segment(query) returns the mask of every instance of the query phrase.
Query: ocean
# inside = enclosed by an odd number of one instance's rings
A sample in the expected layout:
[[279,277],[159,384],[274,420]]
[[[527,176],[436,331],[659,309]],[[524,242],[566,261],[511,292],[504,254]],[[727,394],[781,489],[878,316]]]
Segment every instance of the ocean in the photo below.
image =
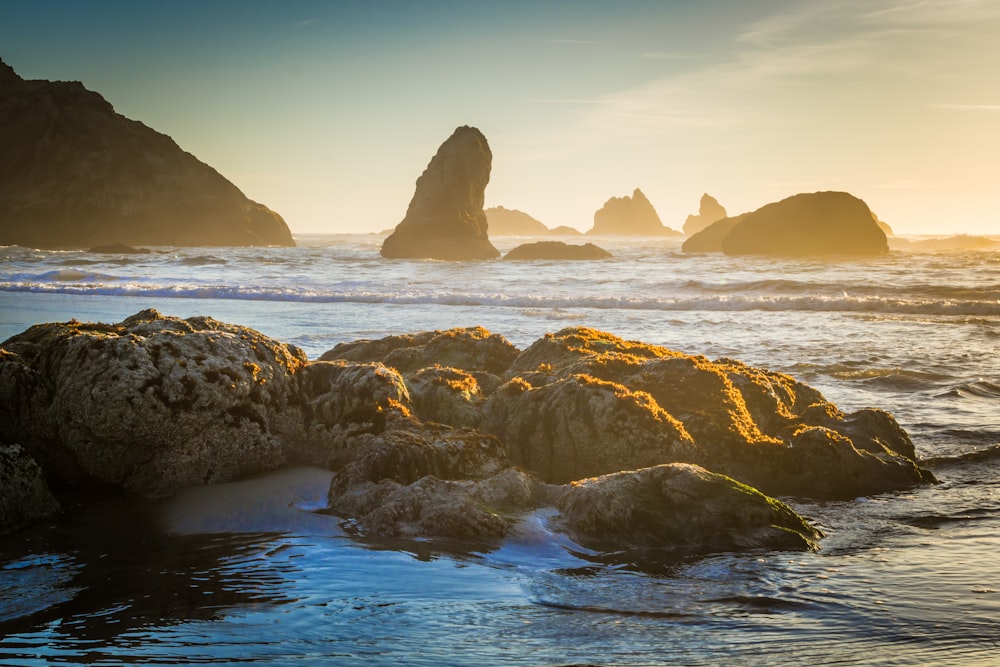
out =
[[[140,256],[0,248],[0,341],[47,320],[119,321],[147,307],[181,317],[205,315],[257,329],[317,357],[341,341],[481,324],[519,347],[567,326],[585,326],[711,358],[729,357],[803,379],[847,412],[872,405],[894,413],[941,484],[842,502],[785,500],[827,533],[817,552],[724,553],[681,561],[602,562],[547,529],[544,513],[528,516],[512,537],[494,551],[428,541],[394,542],[350,537],[322,509],[330,472],[305,467],[230,484],[186,490],[166,501],[141,505],[100,504],[0,538],[0,665],[86,664],[447,665],[995,665],[1000,656],[1000,252],[903,252],[860,260],[814,261],[682,254],[676,239],[598,238],[615,258],[592,262],[454,262],[383,260],[378,235],[302,235],[297,248],[160,248]],[[500,236],[492,241],[503,252],[529,239]]]

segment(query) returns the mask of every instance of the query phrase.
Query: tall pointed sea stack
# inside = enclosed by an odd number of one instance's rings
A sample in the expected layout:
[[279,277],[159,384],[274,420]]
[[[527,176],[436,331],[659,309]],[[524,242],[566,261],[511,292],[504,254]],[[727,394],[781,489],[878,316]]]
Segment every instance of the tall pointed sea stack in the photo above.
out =
[[462,125],[440,147],[416,183],[416,189],[404,218],[382,245],[381,256],[388,258],[459,260],[490,259],[499,257],[499,252],[488,239],[486,215],[483,208],[485,189],[490,177],[492,154],[485,136],[476,128]]
[[117,113],[106,99],[77,82],[24,80],[0,60],[0,245],[16,244],[44,248],[85,248],[107,244],[200,246],[296,245],[282,216],[248,198],[217,171],[180,148],[170,137]]

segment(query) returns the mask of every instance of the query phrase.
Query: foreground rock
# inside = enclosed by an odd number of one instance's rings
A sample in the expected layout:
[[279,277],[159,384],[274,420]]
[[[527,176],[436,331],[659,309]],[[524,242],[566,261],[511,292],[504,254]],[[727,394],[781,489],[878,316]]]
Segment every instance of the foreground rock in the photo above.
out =
[[683,226],[683,234],[690,236],[701,231],[710,225],[728,216],[725,208],[713,197],[705,192],[700,199],[699,214],[688,216]]
[[0,439],[19,439],[25,448],[60,485],[94,484],[117,487],[152,498],[167,495],[179,487],[229,480],[280,466],[287,460],[281,440],[285,407],[297,392],[293,375],[306,364],[303,353],[249,329],[204,318],[165,318],[154,311],[144,311],[116,325],[69,323],[38,325],[4,342],[5,355],[0,363],[1,394],[17,393],[19,400],[6,406]]
[[110,102],[76,82],[25,81],[0,60],[0,189],[0,245],[20,245],[43,248],[87,248],[106,244],[195,246],[200,245],[295,245],[287,225],[277,213],[245,197],[234,184],[181,148],[169,137],[116,113]]
[[614,257],[611,253],[591,243],[576,245],[568,244],[558,241],[544,241],[519,245],[504,255],[504,260],[557,260],[572,261],[608,259]]
[[348,529],[362,535],[499,540],[536,510],[556,529],[595,549],[709,550],[739,548],[812,548],[816,532],[785,506],[756,492],[816,498],[851,498],[934,481],[918,464],[912,442],[889,414],[872,408],[845,415],[813,389],[789,377],[725,359],[713,361],[578,326],[545,336],[523,351],[481,327],[436,331],[342,344],[312,363],[297,349],[249,329],[203,317],[180,319],[145,310],[117,324],[56,323],[35,326],[0,345],[0,442],[21,442],[22,448],[4,450],[7,489],[6,526],[15,526],[51,511],[38,470],[54,493],[115,489],[155,499],[184,487],[231,480],[301,462],[334,471],[327,502]]
[[405,216],[381,247],[381,256],[388,258],[459,260],[492,259],[501,255],[488,239],[486,215],[483,208],[485,190],[490,178],[492,154],[486,139],[478,129],[462,125],[440,147],[416,183],[416,189]]
[[594,225],[586,234],[593,235],[626,235],[649,236],[679,236],[680,233],[663,225],[653,206],[638,187],[631,196],[619,197],[612,197],[594,214]]
[[561,526],[580,543],[590,548],[605,551],[654,548],[682,551],[727,551],[764,548],[775,549],[808,550],[816,547],[822,534],[785,504],[731,479],[690,464],[666,464],[635,471],[622,472],[574,482],[565,487],[558,500]]

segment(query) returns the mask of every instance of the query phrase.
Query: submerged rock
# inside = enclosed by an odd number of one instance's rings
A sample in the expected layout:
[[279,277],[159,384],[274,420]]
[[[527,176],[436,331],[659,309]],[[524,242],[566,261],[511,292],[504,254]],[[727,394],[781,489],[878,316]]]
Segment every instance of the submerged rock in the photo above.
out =
[[594,214],[594,225],[587,233],[591,235],[631,235],[654,236],[679,236],[680,233],[663,225],[653,206],[638,187],[631,196],[612,197]]
[[48,517],[59,511],[60,505],[48,488],[41,469],[32,457],[28,455],[20,445],[0,445],[0,533],[19,528]]
[[572,245],[557,241],[545,241],[519,245],[510,251],[504,256],[504,260],[595,260],[613,258],[611,253],[593,244]]
[[462,125],[440,147],[416,183],[416,189],[405,216],[381,247],[381,256],[388,258],[403,258],[453,260],[493,259],[501,255],[488,239],[486,215],[483,208],[485,190],[490,178],[492,154],[486,139],[478,129]]
[[688,216],[683,226],[683,234],[690,236],[704,229],[710,225],[728,216],[725,208],[713,197],[705,192],[700,199],[699,214]]
[[279,214],[248,198],[226,178],[182,149],[169,137],[116,113],[110,102],[76,82],[25,81],[0,60],[0,160],[0,245],[20,245],[43,248],[86,248],[106,244],[195,246],[200,245],[296,245],[286,224]]

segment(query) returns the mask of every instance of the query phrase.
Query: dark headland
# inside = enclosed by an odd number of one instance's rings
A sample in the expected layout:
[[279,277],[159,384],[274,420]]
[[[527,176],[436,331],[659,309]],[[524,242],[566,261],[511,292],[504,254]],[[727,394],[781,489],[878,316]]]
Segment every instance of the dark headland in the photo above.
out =
[[247,198],[237,187],[211,167],[181,149],[170,137],[117,113],[106,99],[77,82],[25,80],[0,60],[0,197],[0,244],[47,248],[87,248],[109,244],[197,246],[295,246],[287,225],[279,214]]

